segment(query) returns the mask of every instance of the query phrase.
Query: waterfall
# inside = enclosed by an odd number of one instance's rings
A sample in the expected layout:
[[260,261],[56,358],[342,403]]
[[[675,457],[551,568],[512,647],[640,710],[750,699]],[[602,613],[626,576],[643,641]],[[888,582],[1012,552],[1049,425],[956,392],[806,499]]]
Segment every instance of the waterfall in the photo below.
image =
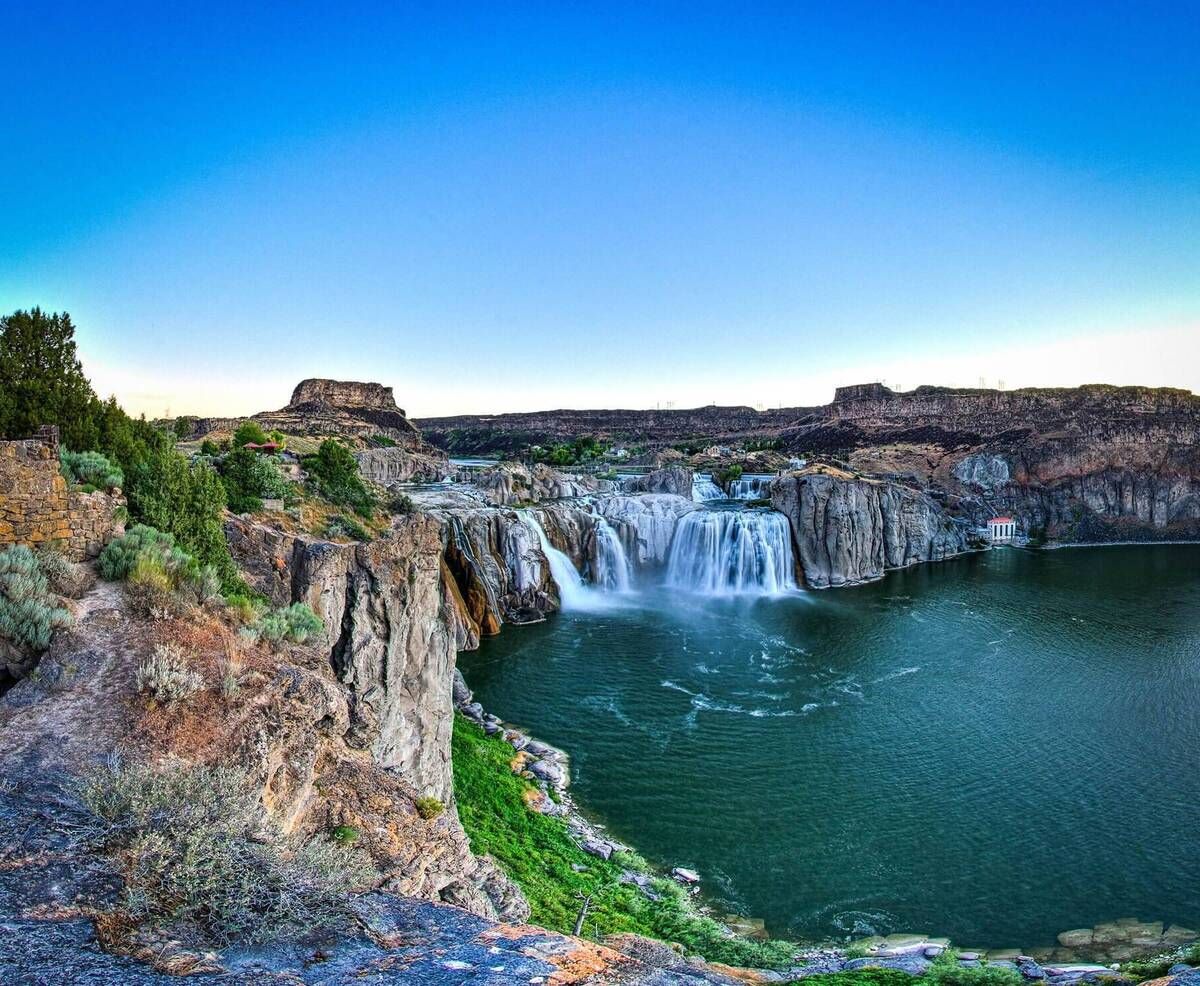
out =
[[718,595],[745,594],[775,594],[796,589],[795,572],[790,530],[786,516],[773,511],[718,509],[703,509],[691,512],[680,519],[672,544],[667,566],[666,583],[671,587]]
[[587,608],[591,595],[582,578],[569,557],[551,544],[543,526],[532,511],[523,510],[518,512],[520,517],[537,538],[542,551],[548,562],[552,579],[558,587],[562,610],[567,610]]
[[753,499],[763,499],[768,496],[771,482],[775,479],[775,475],[763,474],[747,474],[730,483],[730,497],[734,499],[748,500]]
[[723,499],[727,496],[713,481],[711,475],[698,473],[693,475],[692,492],[692,501],[701,502],[712,500]]
[[606,589],[621,592],[629,591],[631,581],[630,564],[619,536],[605,518],[595,513],[596,558],[593,583]]

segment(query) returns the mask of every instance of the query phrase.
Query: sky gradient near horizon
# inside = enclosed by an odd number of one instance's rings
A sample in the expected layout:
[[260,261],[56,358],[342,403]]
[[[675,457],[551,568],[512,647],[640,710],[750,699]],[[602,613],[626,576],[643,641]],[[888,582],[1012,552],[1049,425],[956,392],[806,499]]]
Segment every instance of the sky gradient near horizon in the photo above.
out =
[[6,139],[0,172],[0,312],[35,306],[72,313],[88,375],[135,413],[241,414],[279,407],[302,376],[385,382],[412,416],[552,408],[821,404],[839,383],[1065,385],[1093,382],[1200,387],[1200,6],[1193,4],[687,4],[683,4],[208,4],[186,11],[162,4],[0,5],[7,69],[0,105]]

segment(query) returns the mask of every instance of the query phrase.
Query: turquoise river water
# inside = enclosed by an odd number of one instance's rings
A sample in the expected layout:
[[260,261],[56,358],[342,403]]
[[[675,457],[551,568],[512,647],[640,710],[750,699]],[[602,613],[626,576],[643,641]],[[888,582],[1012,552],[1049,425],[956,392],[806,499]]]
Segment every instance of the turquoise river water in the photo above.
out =
[[891,573],[883,581],[857,588],[752,599],[711,597],[658,586],[631,592],[594,611],[558,614],[540,625],[508,628],[459,662],[483,707],[569,751],[578,804],[654,863],[695,867],[710,898],[732,911],[763,918],[773,935],[817,937],[912,931],[950,936],[964,947],[1052,945],[1056,932],[1125,916],[1200,926],[1200,547],[1162,545],[1035,551],[1005,549]]

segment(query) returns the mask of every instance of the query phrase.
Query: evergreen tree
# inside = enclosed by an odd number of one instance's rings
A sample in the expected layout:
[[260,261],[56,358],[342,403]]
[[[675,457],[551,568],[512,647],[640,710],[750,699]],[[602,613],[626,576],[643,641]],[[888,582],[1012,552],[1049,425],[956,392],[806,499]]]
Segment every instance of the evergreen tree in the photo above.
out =
[[96,448],[97,439],[96,419],[100,406],[77,356],[73,325],[67,312],[49,314],[37,307],[0,318],[0,436],[7,438],[27,437],[43,424],[58,424],[64,444],[78,451]]

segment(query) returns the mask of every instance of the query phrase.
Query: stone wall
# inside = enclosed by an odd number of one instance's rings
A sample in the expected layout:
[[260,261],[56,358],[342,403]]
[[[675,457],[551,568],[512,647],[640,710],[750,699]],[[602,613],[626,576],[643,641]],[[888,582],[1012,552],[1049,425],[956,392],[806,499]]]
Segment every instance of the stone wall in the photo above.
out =
[[76,560],[95,556],[108,540],[124,531],[116,517],[123,516],[124,499],[119,492],[112,494],[101,492],[89,494],[69,490],[60,468],[56,430],[45,430],[33,439],[0,442],[0,548],[12,544],[24,544],[35,548],[45,545],[56,545],[67,557]]

